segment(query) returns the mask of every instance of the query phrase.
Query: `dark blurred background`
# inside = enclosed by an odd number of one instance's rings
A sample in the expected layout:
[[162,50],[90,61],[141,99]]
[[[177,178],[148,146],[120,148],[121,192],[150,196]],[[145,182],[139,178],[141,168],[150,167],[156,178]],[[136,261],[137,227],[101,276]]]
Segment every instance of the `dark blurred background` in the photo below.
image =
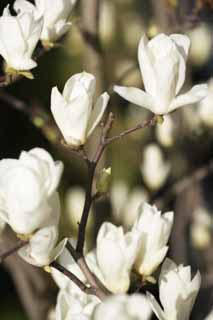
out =
[[[116,211],[119,205],[114,199],[113,193],[126,201],[136,189],[153,203],[157,203],[162,210],[175,210],[175,224],[170,243],[170,254],[177,263],[186,263],[192,266],[193,272],[200,268],[203,281],[201,290],[192,315],[192,319],[201,320],[208,314],[213,304],[213,252],[212,248],[213,226],[213,178],[212,174],[213,138],[213,125],[202,117],[198,106],[189,106],[171,115],[172,129],[168,132],[159,133],[160,129],[152,128],[129,137],[109,148],[103,161],[106,166],[112,165],[112,191],[107,199],[98,202],[94,209],[94,218],[88,231],[88,240],[92,246],[99,224],[105,219],[124,224],[128,230],[129,224],[123,221],[122,213]],[[62,90],[65,81],[73,74],[87,69],[85,43],[78,26],[81,19],[80,0],[72,17],[73,27],[62,41],[61,46],[47,52],[39,59],[38,66],[33,72],[35,77],[33,81],[23,79],[0,91],[0,139],[1,143],[0,158],[18,157],[21,150],[28,150],[37,146],[43,147],[50,151],[55,159],[61,159],[65,164],[65,172],[60,189],[62,208],[61,234],[69,235],[76,233],[73,215],[74,195],[81,198],[86,179],[84,166],[76,157],[70,156],[59,142],[59,134],[50,113],[50,98],[51,88],[56,85]],[[125,85],[143,86],[137,64],[137,44],[144,31],[151,37],[160,32],[171,33],[179,32],[189,34],[192,44],[188,65],[186,88],[192,84],[209,81],[213,74],[213,1],[168,0],[103,0],[101,4],[100,23],[100,37],[104,52],[104,71],[107,79],[103,86],[103,90],[110,89],[110,85],[119,82]],[[28,320],[11,276],[16,270],[10,267],[0,266],[0,319]],[[146,147],[152,143],[158,146],[165,162],[169,162],[170,170],[165,179],[155,189],[144,176],[142,162]],[[149,116],[148,112],[131,105],[113,94],[111,107],[116,116],[113,132],[116,133],[136,124]],[[136,195],[129,210],[130,215],[138,203]],[[0,12],[8,4],[14,1],[0,1]],[[94,139],[88,146],[89,150],[93,148]],[[170,143],[166,143],[170,134]]]

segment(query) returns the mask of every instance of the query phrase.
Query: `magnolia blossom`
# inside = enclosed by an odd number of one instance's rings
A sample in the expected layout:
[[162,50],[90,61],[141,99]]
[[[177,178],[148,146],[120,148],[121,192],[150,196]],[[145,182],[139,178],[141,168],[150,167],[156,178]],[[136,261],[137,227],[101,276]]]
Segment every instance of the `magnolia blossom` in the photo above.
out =
[[[130,273],[136,257],[139,239],[137,233],[131,232],[124,234],[123,227],[117,227],[110,223],[106,222],[102,224],[102,225],[98,233],[96,244],[96,249],[88,253],[85,258],[90,269],[104,285],[109,290],[114,293],[123,293],[128,290],[130,283]],[[85,277],[82,273],[77,265],[69,255],[64,251],[59,260],[61,264],[78,277],[82,281],[87,284]],[[79,290],[75,284],[68,283],[67,279],[63,275],[59,275],[57,271],[53,271],[53,275],[56,282],[60,288],[64,288],[68,286],[70,291],[75,292]]]
[[213,127],[213,77],[209,82],[208,90],[208,94],[206,98],[202,100],[198,106],[198,114],[201,120],[206,126]]
[[69,291],[64,289],[59,292],[57,300],[56,311],[56,320],[87,320],[91,319],[91,315],[96,305],[100,303],[100,301],[97,297],[89,295],[86,294],[80,291],[77,294],[76,292],[71,294],[70,293]]
[[170,164],[166,161],[164,160],[162,152],[158,145],[154,144],[150,144],[144,148],[143,159],[141,166],[141,173],[143,177],[144,181],[149,188],[153,190],[158,190],[165,182],[168,177],[170,170]]
[[168,250],[167,244],[171,231],[174,216],[173,212],[167,212],[162,215],[160,211],[158,211],[156,207],[145,203],[141,208],[141,212],[138,219],[133,227],[133,232],[137,232],[140,240],[139,244],[135,263],[135,267],[138,272],[142,275],[143,279],[148,279],[153,273],[164,259]]
[[97,237],[96,250],[96,254],[97,264],[100,269],[105,284],[108,289],[114,293],[120,293],[125,292],[128,290],[130,283],[130,273],[136,256],[138,244],[138,238],[135,233],[129,232],[125,234],[122,227],[117,227],[110,223],[104,222],[100,229]]
[[36,148],[27,152],[23,151],[18,159],[4,159],[0,161],[0,174],[1,178],[0,183],[0,218],[11,226],[11,227],[16,233],[23,234],[30,234],[43,227],[57,224],[59,219],[58,210],[55,210],[56,203],[58,202],[56,192],[63,169],[63,164],[60,162],[54,162],[54,161],[49,153],[43,149]]
[[207,95],[207,86],[204,84],[194,86],[191,90],[184,94],[178,95],[185,81],[186,64],[190,43],[189,37],[179,34],[173,34],[169,36],[163,34],[159,34],[151,40],[149,42],[145,34],[141,39],[138,50],[138,57],[140,68],[144,83],[145,91],[134,87],[127,87],[115,86],[114,89],[117,93],[127,100],[131,102],[147,109],[158,115],[164,115],[182,106],[198,102]]
[[58,39],[68,31],[71,25],[67,20],[77,0],[35,0],[35,6],[26,0],[16,0],[14,7],[17,12],[31,12],[36,18],[43,17],[44,21],[42,32],[40,38],[45,43],[50,43],[54,42]]
[[162,124],[158,124],[156,127],[156,136],[160,144],[165,147],[169,147],[173,146],[175,137],[174,131],[175,127],[174,121],[170,115],[166,115],[165,117],[164,115],[164,120]]
[[43,18],[36,19],[31,12],[21,13],[16,16],[12,16],[9,10],[9,5],[3,10],[3,16],[0,17],[0,54],[5,60],[7,65],[5,70],[15,69],[13,70],[24,71],[29,70],[36,67],[37,63],[32,59],[32,55],[40,37],[43,24]]
[[159,283],[160,301],[163,307],[163,310],[155,299],[150,293],[147,293],[152,308],[159,320],[188,320],[201,284],[201,277],[199,271],[191,281],[191,269],[189,265],[185,267],[182,265],[177,266],[172,260],[166,259],[162,267],[161,272],[159,279]]
[[73,75],[68,81],[67,81],[62,94],[58,91],[57,87],[52,88],[51,103],[51,110],[56,122],[62,133],[67,143],[77,147],[84,144],[100,121],[106,108],[110,96],[105,92],[99,97],[94,106],[94,99],[96,83],[95,79],[93,75],[85,72]]
[[58,236],[58,225],[51,225],[53,226],[46,227],[38,230],[32,237],[29,241],[29,244],[25,246],[18,251],[18,254],[27,262],[38,267],[47,266],[61,254],[66,244],[67,239],[62,240],[57,246]]
[[100,304],[98,304],[91,318],[93,320],[132,320],[147,320],[151,318],[152,311],[150,306],[145,296],[140,294],[134,294],[132,295],[115,295],[110,297],[105,300]]

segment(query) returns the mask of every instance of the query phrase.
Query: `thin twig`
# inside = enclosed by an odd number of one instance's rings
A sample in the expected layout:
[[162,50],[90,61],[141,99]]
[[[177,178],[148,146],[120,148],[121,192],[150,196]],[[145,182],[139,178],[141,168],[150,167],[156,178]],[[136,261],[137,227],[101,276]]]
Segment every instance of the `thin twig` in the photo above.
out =
[[90,163],[88,167],[88,180],[87,184],[86,193],[85,199],[84,206],[81,219],[79,226],[78,237],[77,246],[76,248],[77,252],[83,255],[83,251],[85,239],[85,235],[86,227],[88,219],[90,209],[92,202],[92,192],[93,180],[95,172],[95,167],[97,166],[93,163]]
[[75,261],[78,265],[88,282],[92,287],[96,288],[96,290],[100,290],[101,291],[103,296],[105,296],[111,294],[111,293],[101,282],[92,272],[88,266],[86,261],[84,257],[76,251],[70,242],[68,241],[66,245],[66,247],[69,252]]
[[20,249],[27,245],[28,243],[28,241],[19,240],[13,247],[3,253],[0,254],[0,263],[2,263],[6,258],[15,253]]
[[112,127],[114,121],[114,117],[113,113],[110,113],[108,116],[108,117],[104,126],[103,127],[102,133],[100,138],[100,142],[98,146],[97,150],[92,161],[95,165],[97,165],[102,155],[104,150],[108,143],[107,137]]
[[88,164],[88,181],[86,190],[86,194],[84,206],[82,215],[79,227],[77,246],[76,250],[79,254],[83,255],[83,251],[85,239],[86,226],[87,224],[90,208],[93,201],[92,189],[95,172],[96,167],[106,146],[106,142],[107,136],[112,126],[112,125],[114,118],[112,113],[110,113],[108,117],[105,125],[102,132],[99,145],[98,146],[97,150],[93,158]]
[[107,145],[117,140],[119,140],[126,136],[139,130],[148,127],[154,126],[157,122],[157,117],[155,114],[153,117],[147,120],[142,123],[137,125],[136,127],[128,129],[120,133],[120,134],[107,139],[106,142]]
[[97,288],[91,287],[86,286],[82,281],[71,272],[57,262],[55,261],[54,261],[49,265],[64,274],[67,277],[73,282],[85,293],[90,295],[94,295],[98,297],[99,299],[103,300],[105,296],[102,295],[99,289],[98,291]]

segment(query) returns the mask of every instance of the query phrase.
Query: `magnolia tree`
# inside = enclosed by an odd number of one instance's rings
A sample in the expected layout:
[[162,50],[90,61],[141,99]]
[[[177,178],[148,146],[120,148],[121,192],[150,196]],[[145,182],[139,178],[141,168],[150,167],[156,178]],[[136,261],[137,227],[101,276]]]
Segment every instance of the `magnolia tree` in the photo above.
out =
[[[137,190],[132,196],[123,188],[123,198],[117,199],[122,194],[110,188],[111,168],[105,167],[100,161],[105,150],[110,145],[137,131],[158,125],[157,134],[159,140],[169,147],[174,141],[172,120],[170,113],[188,105],[198,103],[202,100],[202,113],[205,118],[205,98],[210,103],[207,84],[197,84],[182,93],[186,75],[186,65],[190,47],[190,40],[187,35],[178,33],[170,34],[159,33],[150,39],[141,32],[141,38],[138,44],[138,61],[144,89],[128,86],[114,85],[112,89],[99,93],[100,81],[98,71],[94,74],[84,71],[71,75],[65,84],[62,92],[56,87],[52,88],[50,99],[51,116],[54,120],[62,137],[61,143],[68,154],[75,154],[84,161],[88,171],[85,198],[81,193],[75,205],[74,198],[69,201],[75,214],[70,218],[75,224],[77,236],[71,233],[69,238],[62,238],[59,232],[60,202],[58,190],[64,166],[61,161],[54,161],[53,157],[45,150],[36,146],[28,151],[22,151],[18,159],[1,159],[0,164],[0,202],[1,236],[8,225],[16,236],[16,241],[11,248],[1,247],[1,262],[16,252],[27,263],[43,269],[52,275],[52,279],[59,287],[57,302],[51,317],[57,320],[91,319],[96,320],[138,319],[145,320],[151,319],[153,313],[161,320],[185,320],[189,318],[201,284],[201,277],[199,271],[192,277],[190,266],[178,265],[168,256],[169,240],[175,219],[175,213],[171,211],[163,213],[152,203],[147,202],[147,196]],[[57,45],[60,39],[72,26],[68,19],[75,5],[76,0],[37,0],[33,3],[26,0],[15,0],[12,15],[10,5],[6,6],[0,19],[0,53],[4,60],[4,72],[0,85],[4,87],[23,78],[33,79],[33,70],[39,62],[39,56]],[[140,170],[145,182],[150,189],[157,190],[167,178],[171,170],[171,165],[164,159],[159,146],[153,143],[146,148]],[[111,109],[113,97],[117,94],[128,101],[149,111],[150,115],[148,119],[116,135],[111,134],[112,126],[117,127]],[[112,205],[117,216],[117,224],[105,221],[100,225],[94,247],[88,250],[86,232],[93,213],[91,209],[94,202],[108,193],[112,193]],[[93,54],[94,60],[99,53],[98,32],[94,31],[94,40],[82,28],[86,41],[96,41]],[[94,153],[86,146],[98,125],[102,128],[96,135],[96,145]],[[149,291],[142,290],[148,283],[159,288],[159,299]],[[137,203],[133,210],[128,207],[131,203]],[[37,56],[34,50],[39,46],[40,50]],[[96,171],[99,175],[95,183]]]

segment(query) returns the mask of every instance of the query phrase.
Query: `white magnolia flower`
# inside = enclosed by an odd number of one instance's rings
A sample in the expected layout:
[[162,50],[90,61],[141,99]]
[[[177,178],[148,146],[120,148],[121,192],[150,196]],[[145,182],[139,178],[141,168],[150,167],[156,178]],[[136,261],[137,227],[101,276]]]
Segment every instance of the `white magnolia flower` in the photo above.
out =
[[188,320],[201,284],[201,277],[199,271],[191,281],[191,269],[189,265],[185,267],[182,265],[177,266],[172,260],[166,259],[162,267],[161,272],[159,279],[159,287],[160,301],[163,307],[163,310],[155,299],[150,293],[147,293],[152,308],[159,320]]
[[187,36],[179,34],[173,34],[169,36],[164,34],[160,34],[149,41],[144,34],[139,44],[138,53],[138,57],[141,73],[143,78],[144,86],[146,91],[133,87],[127,87],[115,86],[114,89],[117,93],[127,100],[151,111],[156,114],[163,115],[168,113],[182,106],[194,103],[199,101],[207,95],[207,86],[204,84],[194,86],[191,90],[184,94],[178,95],[185,81],[186,63],[190,44],[190,40]]
[[62,252],[66,244],[66,239],[62,240],[57,246],[58,236],[58,226],[52,226],[42,228],[35,232],[31,239],[30,239],[28,244],[19,250],[18,253],[24,260],[30,264],[40,267],[47,266],[59,256]]
[[81,291],[70,294],[71,293],[67,290],[60,290],[59,294],[58,295],[56,309],[56,320],[87,320],[91,319],[91,315],[96,305],[100,303],[100,301],[97,297],[90,295],[85,294]]
[[157,190],[161,187],[162,187],[169,175],[170,169],[170,165],[164,158],[161,149],[155,144],[150,144],[144,148],[143,159],[141,166],[141,173],[143,177],[144,181],[149,188],[153,190]]
[[150,306],[145,296],[141,294],[134,294],[132,295],[114,295],[110,297],[105,300],[95,308],[94,312],[91,318],[93,320],[132,320],[147,320],[151,318],[152,311]]
[[57,196],[56,192],[63,169],[63,164],[60,162],[54,162],[54,161],[49,153],[43,149],[36,148],[27,152],[23,151],[18,159],[4,159],[0,161],[0,173],[1,177],[0,184],[0,218],[10,225],[15,232],[21,234],[29,234],[43,227],[51,224],[54,225],[58,222],[58,215],[57,210],[54,210]]
[[155,128],[156,128],[156,135],[157,139],[161,145],[165,147],[169,147],[173,146],[175,137],[174,134],[175,125],[173,120],[171,116],[170,115],[166,115],[165,117],[164,115],[164,120],[162,124],[157,124]]
[[96,245],[96,254],[97,264],[102,274],[105,284],[108,289],[114,293],[122,293],[127,291],[129,287],[130,283],[130,274],[133,264],[135,260],[137,251],[138,243],[138,238],[136,234],[132,232],[129,232],[125,234],[122,227],[117,227],[110,223],[105,222],[102,225],[98,233]]
[[62,133],[67,143],[76,146],[83,145],[96,127],[100,121],[106,108],[107,104],[109,100],[109,96],[106,92],[102,94],[94,105],[94,99],[96,83],[95,79],[93,75],[85,72],[73,75],[68,81],[67,81],[62,94],[58,91],[57,87],[52,88],[51,103],[51,110],[56,122]]
[[133,232],[138,232],[139,237],[140,241],[138,246],[138,250],[135,263],[135,267],[138,272],[142,275],[143,279],[148,279],[162,262],[165,257],[168,250],[167,244],[171,231],[174,216],[173,212],[167,212],[163,214],[154,206],[145,203],[141,208],[141,212],[138,219],[133,227]]
[[208,90],[208,94],[206,98],[202,100],[198,106],[198,114],[201,120],[206,126],[213,127],[213,77],[209,82]]
[[34,16],[31,12],[21,13],[16,16],[12,16],[9,10],[9,5],[3,10],[3,16],[0,17],[0,54],[5,60],[7,65],[7,69],[12,69],[20,71],[24,71],[29,70],[36,67],[37,63],[32,59],[33,52],[38,42],[40,37],[43,24],[43,18],[37,19]]
[[54,42],[58,39],[68,31],[71,25],[71,23],[67,21],[70,14],[77,0],[35,0],[35,6],[26,0],[16,0],[14,7],[17,12],[31,12],[36,18],[43,17],[44,23],[40,39],[45,42],[48,43]]

